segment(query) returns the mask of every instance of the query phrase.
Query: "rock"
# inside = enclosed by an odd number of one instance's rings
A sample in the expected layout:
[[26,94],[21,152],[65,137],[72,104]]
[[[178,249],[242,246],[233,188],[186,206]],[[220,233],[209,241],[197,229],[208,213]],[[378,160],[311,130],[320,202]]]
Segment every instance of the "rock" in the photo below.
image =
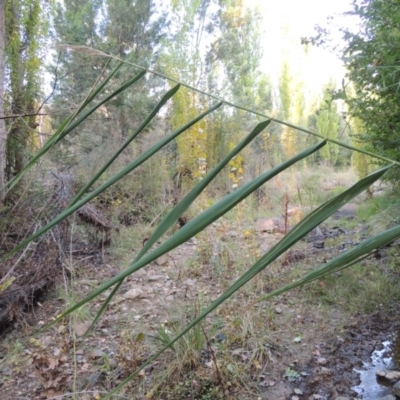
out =
[[239,233],[236,231],[233,230],[226,232],[225,236],[232,238],[235,238],[239,236]]
[[386,371],[381,370],[379,371],[377,371],[376,374],[378,378],[392,383],[397,382],[400,380],[400,371],[394,371],[384,370]]
[[326,365],[327,363],[327,362],[326,358],[321,358],[323,357],[317,359],[317,363],[320,365]]
[[333,400],[351,400],[349,397],[341,396],[337,397]]
[[378,400],[396,400],[396,397],[392,395],[387,395],[383,397]]
[[331,373],[332,373],[330,369],[325,367],[319,367],[317,371],[319,375],[331,375]]
[[91,321],[86,321],[82,323],[76,323],[75,326],[75,333],[77,337],[81,337],[84,335],[91,325]]
[[284,384],[281,383],[269,388],[262,394],[262,399],[267,400],[286,400],[288,399],[292,392],[291,388],[284,385]]
[[287,215],[290,217],[295,216],[301,214],[303,214],[303,211],[301,207],[300,206],[296,206],[287,210]]
[[[142,290],[138,288],[134,288],[129,290],[121,296],[122,298],[122,300],[120,301],[127,300],[133,300],[137,298],[144,298],[145,296]],[[120,302],[119,300],[118,302]]]
[[312,230],[307,236],[307,242],[313,242],[324,241],[326,237],[319,226],[318,226]]
[[161,280],[165,279],[165,276],[163,275],[149,275],[147,278],[149,282],[158,281],[156,280]]
[[[256,221],[255,226],[255,230],[257,233],[261,233],[265,232],[270,233],[285,233],[285,221],[281,218],[264,218]],[[287,225],[287,231],[289,231],[291,227]]]
[[333,218],[335,219],[348,218],[353,218],[356,216],[356,212],[358,207],[357,205],[352,203],[347,203],[349,204],[346,204],[333,214]]
[[156,264],[161,266],[166,265],[168,264],[169,258],[167,254],[165,254],[161,256],[157,259],[155,261]]
[[393,387],[393,391],[396,396],[400,396],[400,381],[398,381]]
[[273,220],[271,219],[259,219],[261,220],[257,220],[255,224],[255,228],[256,232],[265,232],[272,233],[274,229],[275,225]]
[[315,237],[320,240],[326,239],[325,238],[325,236],[322,231],[320,227],[318,226],[311,232],[314,233]]
[[323,240],[318,240],[313,242],[313,247],[319,249],[320,249],[324,248],[325,244],[325,241]]
[[226,341],[227,338],[225,334],[221,332],[218,333],[214,336],[216,337],[214,337],[217,342],[222,342]]
[[86,388],[90,388],[94,387],[97,383],[105,379],[105,373],[103,372],[99,372],[101,373],[95,373],[91,375],[87,378],[87,383]]
[[115,369],[117,366],[117,361],[113,358],[109,358],[107,361],[108,368],[111,370]]
[[186,242],[188,244],[194,245],[197,245],[198,242],[196,238],[194,237],[193,237]]
[[93,358],[94,359],[103,357],[106,354],[100,349],[95,349],[91,354],[91,358]]

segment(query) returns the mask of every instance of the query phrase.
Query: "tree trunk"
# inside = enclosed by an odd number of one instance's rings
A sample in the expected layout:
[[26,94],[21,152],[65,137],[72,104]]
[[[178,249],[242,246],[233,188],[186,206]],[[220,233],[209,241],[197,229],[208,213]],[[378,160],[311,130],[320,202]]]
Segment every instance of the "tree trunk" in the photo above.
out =
[[1,119],[4,115],[4,91],[5,69],[5,59],[6,55],[5,42],[5,12],[6,0],[0,0],[0,206],[4,202],[5,194],[5,190],[1,189],[5,183],[5,168],[6,148],[7,134],[5,122],[5,119]]

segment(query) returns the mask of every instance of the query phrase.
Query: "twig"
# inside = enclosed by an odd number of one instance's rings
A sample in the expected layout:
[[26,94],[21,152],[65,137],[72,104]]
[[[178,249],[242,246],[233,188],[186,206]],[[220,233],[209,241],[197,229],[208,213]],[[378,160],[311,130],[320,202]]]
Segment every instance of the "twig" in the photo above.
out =
[[[17,266],[28,250],[32,243],[32,242],[27,245],[18,259],[15,263],[10,269],[7,273],[0,281],[0,283],[5,282],[13,271],[14,271]],[[34,230],[34,234],[36,232],[39,227],[39,225],[37,225]]]
[[288,230],[288,209],[289,199],[287,193],[285,193],[283,203],[284,201],[284,214],[285,232],[284,232],[286,236],[286,234]]
[[203,332],[204,336],[206,340],[207,348],[208,351],[211,355],[213,362],[215,366],[215,369],[217,380],[223,391],[224,394],[225,392],[225,388],[219,369],[217,363],[217,361],[214,350],[212,349],[211,345],[204,328],[202,324],[200,322],[200,326]]
[[43,116],[50,115],[50,113],[39,113],[36,112],[32,113],[16,114],[0,116],[0,120],[13,119],[21,118],[25,117],[34,116]]

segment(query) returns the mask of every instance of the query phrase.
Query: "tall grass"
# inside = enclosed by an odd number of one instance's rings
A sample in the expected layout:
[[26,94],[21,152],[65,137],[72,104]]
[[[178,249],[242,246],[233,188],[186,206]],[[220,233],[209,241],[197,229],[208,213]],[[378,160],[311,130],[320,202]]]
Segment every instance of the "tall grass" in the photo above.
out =
[[[317,133],[295,126],[287,122],[274,119],[252,110],[248,110],[218,98],[216,104],[161,140],[90,193],[88,191],[128,145],[149,123],[160,110],[178,91],[181,85],[193,90],[197,89],[157,74],[168,81],[178,84],[165,93],[157,105],[130,137],[93,177],[88,177],[86,185],[63,211],[55,218],[17,246],[2,259],[7,259],[47,232],[81,207],[137,168],[145,161],[154,155],[170,142],[211,113],[226,105],[251,112],[266,119],[260,123],[217,164],[163,219],[155,229],[146,244],[138,253],[130,265],[119,274],[101,285],[85,298],[79,301],[60,316],[47,327],[60,321],[110,288],[114,288],[94,320],[94,325],[111,300],[126,277],[145,267],[152,261],[176,248],[206,228],[248,197],[269,180],[310,156],[325,146],[328,140]],[[256,139],[271,121],[278,123],[321,138],[320,142],[306,149],[271,169],[224,197],[197,216],[154,249],[151,247],[162,238],[165,233],[173,227],[179,218],[236,155]],[[330,140],[338,145],[371,155],[389,163],[322,204],[291,229],[282,239],[263,255],[216,300],[201,310],[190,323],[173,337],[166,336],[162,349],[152,356],[104,398],[109,398],[131,380],[168,348],[172,348],[176,342],[192,329],[199,325],[206,316],[226,301],[245,284],[266,268],[275,260],[341,207],[365,190],[384,175],[396,162],[355,148],[341,142]],[[32,159],[21,173],[5,187],[10,191],[14,186],[34,164],[40,160],[50,148],[60,143],[98,108],[131,86],[147,73],[156,73],[145,69],[93,106],[89,107],[89,103],[97,100],[106,89],[109,82],[122,64],[120,63],[103,82],[95,87],[76,111],[64,121],[44,146]],[[371,254],[375,249],[386,245],[400,236],[400,225],[367,239],[352,249],[310,272],[301,278],[262,297],[258,301],[263,301],[299,286],[304,285],[328,274],[350,266]]]

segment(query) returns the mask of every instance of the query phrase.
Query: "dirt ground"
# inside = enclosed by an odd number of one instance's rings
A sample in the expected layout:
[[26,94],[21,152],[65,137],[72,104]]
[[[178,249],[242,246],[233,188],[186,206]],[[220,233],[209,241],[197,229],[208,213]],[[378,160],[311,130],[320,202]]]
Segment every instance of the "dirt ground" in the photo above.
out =
[[317,394],[321,396],[317,399],[333,399],[340,396],[346,396],[351,399],[359,397],[353,388],[360,384],[360,375],[354,371],[363,369],[364,363],[370,362],[370,358],[373,351],[382,347],[382,341],[391,340],[399,332],[400,326],[398,304],[394,304],[388,309],[369,315],[357,315],[350,323],[345,326],[342,334],[328,339],[319,346],[319,352],[325,356],[326,360],[323,364],[323,368],[327,368],[330,373],[323,374],[322,366],[318,366],[318,358],[311,359],[306,365],[301,366],[302,370],[309,371],[309,375],[303,379],[301,387],[305,397]]
[[[102,262],[100,256],[93,262],[85,261],[73,275],[59,280],[57,286],[64,290],[55,290],[37,303],[37,307],[26,315],[26,323],[17,320],[1,337],[0,390],[2,400],[66,398],[87,400],[100,398],[135,370],[159,345],[160,327],[172,337],[176,326],[183,327],[203,305],[215,299],[226,289],[227,281],[218,275],[213,267],[198,269],[191,265],[194,255],[197,261],[206,247],[198,239],[193,239],[167,257],[158,260],[148,268],[139,271],[126,280],[93,333],[83,340],[83,335],[107,295],[94,300],[89,307],[82,308],[74,318],[40,333],[34,333],[42,326],[61,313],[65,308],[93,290],[102,282],[120,271],[119,263],[107,256]],[[308,399],[315,400],[333,400],[342,395],[354,400],[358,396],[352,388],[359,383],[359,376],[353,368],[361,368],[378,345],[400,329],[398,304],[380,307],[372,314],[343,315],[333,306],[328,321],[314,309],[299,303],[290,296],[281,296],[265,308],[256,304],[252,323],[238,325],[238,309],[241,321],[245,320],[247,311],[237,308],[252,297],[245,290],[207,320],[204,347],[185,376],[177,374],[170,379],[179,377],[181,388],[167,384],[162,391],[151,393],[151,389],[174,358],[172,351],[162,360],[154,362],[140,374],[134,384],[126,387],[116,399],[194,399],[205,400],[222,398],[288,400]],[[258,343],[251,334],[250,324],[265,326],[267,333]],[[222,385],[223,395],[214,394],[205,387]],[[235,280],[237,272],[230,268],[230,279]],[[325,258],[323,250],[312,258]],[[235,239],[237,232],[230,230],[230,238]],[[291,268],[290,264],[283,267],[287,273]],[[65,283],[67,279],[72,279],[71,287]],[[307,246],[314,249],[312,240]],[[238,379],[239,371],[244,371]]]

